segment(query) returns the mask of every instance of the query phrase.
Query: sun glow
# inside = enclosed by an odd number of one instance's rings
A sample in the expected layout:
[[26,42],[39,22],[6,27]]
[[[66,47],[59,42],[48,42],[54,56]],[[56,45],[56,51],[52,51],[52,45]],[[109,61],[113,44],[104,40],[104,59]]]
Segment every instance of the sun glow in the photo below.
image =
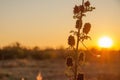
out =
[[100,47],[104,48],[108,48],[112,47],[113,43],[112,39],[110,37],[104,36],[105,37],[101,37],[98,41],[99,48]]

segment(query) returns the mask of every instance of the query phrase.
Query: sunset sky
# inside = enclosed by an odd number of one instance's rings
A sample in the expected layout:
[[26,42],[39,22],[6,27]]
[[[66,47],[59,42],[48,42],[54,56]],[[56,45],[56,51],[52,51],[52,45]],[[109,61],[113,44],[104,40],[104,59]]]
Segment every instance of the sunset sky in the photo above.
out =
[[[81,2],[81,0],[0,0],[0,47],[2,47],[6,45],[8,45],[14,42],[19,42],[23,45],[32,47],[37,46],[41,47],[39,48],[51,47],[56,48],[61,46],[65,47],[68,47],[67,41],[69,34],[70,36],[69,31],[73,29],[74,31],[75,29],[75,19],[73,19],[73,8],[75,4],[80,4]],[[97,43],[98,39],[102,36],[108,36],[112,39],[114,44],[113,43],[114,48],[119,49],[120,49],[120,1],[118,0],[90,0],[91,4],[92,5],[96,7],[96,9],[94,11],[90,12],[88,12],[86,17],[83,18],[83,22],[90,22],[92,26],[91,30],[89,35],[91,36],[92,40],[89,40],[85,41],[85,44],[89,47],[97,46],[98,45]]]

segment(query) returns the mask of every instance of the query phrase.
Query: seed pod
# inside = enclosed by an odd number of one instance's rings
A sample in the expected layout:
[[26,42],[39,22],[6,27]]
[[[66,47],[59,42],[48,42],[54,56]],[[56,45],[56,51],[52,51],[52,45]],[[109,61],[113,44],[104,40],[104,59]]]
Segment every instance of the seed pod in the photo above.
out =
[[70,35],[68,39],[68,43],[70,46],[74,46],[75,45],[75,41],[74,36]]
[[88,1],[86,1],[85,4],[86,7],[89,7],[90,6],[90,2]]
[[91,26],[91,24],[89,23],[85,23],[83,30],[83,33],[88,34],[90,30]]
[[73,61],[71,57],[68,57],[67,60],[66,64],[68,67],[73,66]]
[[84,12],[85,8],[83,5],[80,5],[79,7],[81,12]]
[[84,80],[84,74],[80,74],[80,72],[77,77],[77,80]]
[[81,29],[82,25],[82,20],[77,20],[76,23],[76,27],[77,29]]
[[80,53],[79,57],[79,61],[84,61],[84,53]]
[[78,6],[76,4],[73,11],[74,14],[80,13],[78,12],[80,11]]

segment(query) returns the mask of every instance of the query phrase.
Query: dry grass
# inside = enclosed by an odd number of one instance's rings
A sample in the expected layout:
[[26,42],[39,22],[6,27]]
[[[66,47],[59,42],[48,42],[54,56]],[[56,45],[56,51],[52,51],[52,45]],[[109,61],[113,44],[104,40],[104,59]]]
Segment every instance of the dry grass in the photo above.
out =
[[60,79],[64,80],[65,79],[64,72],[65,67],[63,66],[65,66],[63,60],[46,60],[42,61],[28,60],[10,60],[8,61],[1,61],[0,64],[0,80],[6,78],[5,80],[20,80],[23,76],[25,79],[26,80],[36,80],[36,78],[39,72],[41,72],[42,76],[43,76],[43,80],[62,80]]
[[[28,60],[25,59],[21,60],[12,60],[0,61],[0,80],[21,80],[22,76],[24,79],[25,80],[36,80],[36,78],[39,72],[41,72],[42,76],[43,76],[43,80],[67,80],[67,79],[64,74],[65,66],[65,60],[51,60],[53,59],[49,60],[38,61],[36,60]],[[118,80],[120,79],[119,75],[120,77],[120,65],[117,64],[119,63],[113,64],[104,64],[92,63],[88,63],[83,69],[85,76],[86,79],[84,80]]]

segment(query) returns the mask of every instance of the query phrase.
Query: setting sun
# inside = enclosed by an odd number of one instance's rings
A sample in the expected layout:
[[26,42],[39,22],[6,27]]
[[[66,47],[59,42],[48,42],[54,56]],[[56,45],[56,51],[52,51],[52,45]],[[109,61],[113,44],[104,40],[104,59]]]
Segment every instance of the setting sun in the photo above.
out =
[[103,48],[108,48],[112,47],[113,43],[112,39],[110,37],[104,36],[105,37],[101,37],[98,41],[98,45]]

